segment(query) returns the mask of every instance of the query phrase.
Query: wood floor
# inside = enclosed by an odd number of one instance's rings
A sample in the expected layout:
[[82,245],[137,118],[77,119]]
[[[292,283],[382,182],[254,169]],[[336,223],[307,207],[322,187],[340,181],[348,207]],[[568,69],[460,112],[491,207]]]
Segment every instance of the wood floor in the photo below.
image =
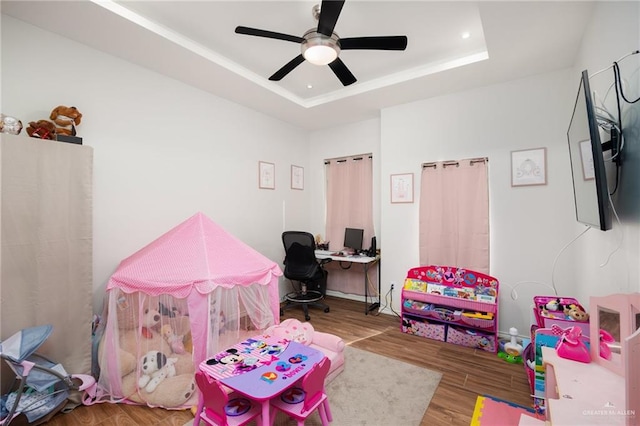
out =
[[[341,337],[348,345],[440,372],[444,375],[420,425],[438,425],[469,426],[477,395],[487,394],[522,405],[530,406],[529,387],[523,366],[507,363],[491,353],[462,347],[401,333],[399,317],[392,315],[364,315],[364,303],[338,298],[326,297],[331,309],[329,314],[313,308],[310,313],[315,330],[333,333]],[[181,426],[193,417],[190,411],[173,411],[136,406],[105,404],[98,404],[90,407],[80,406],[68,414],[58,414],[47,424],[57,426],[98,425],[102,426],[113,425],[123,426],[136,425]],[[295,318],[304,321],[302,310],[296,308],[286,311],[282,319]]]

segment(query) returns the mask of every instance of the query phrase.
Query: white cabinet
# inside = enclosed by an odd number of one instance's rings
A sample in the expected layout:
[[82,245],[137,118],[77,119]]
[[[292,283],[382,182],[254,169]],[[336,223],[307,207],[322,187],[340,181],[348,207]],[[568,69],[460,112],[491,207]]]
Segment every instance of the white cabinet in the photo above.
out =
[[1,246],[0,271],[2,296],[0,310],[0,339],[6,339],[23,328],[46,324],[53,324],[53,333],[38,351],[60,363],[70,373],[89,373],[91,365],[92,286],[92,173],[93,151],[91,147],[61,142],[31,138],[24,134],[19,136],[0,134],[0,199]]

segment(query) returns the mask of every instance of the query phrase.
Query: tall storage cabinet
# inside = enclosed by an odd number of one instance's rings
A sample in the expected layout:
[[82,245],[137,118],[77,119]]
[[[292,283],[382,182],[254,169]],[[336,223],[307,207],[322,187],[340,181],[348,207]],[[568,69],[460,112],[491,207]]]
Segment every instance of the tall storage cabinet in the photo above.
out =
[[[46,324],[53,324],[53,333],[37,351],[60,363],[69,373],[89,373],[91,368],[92,282],[92,176],[93,148],[86,146],[0,133],[0,238],[1,242],[0,259],[0,339],[5,339],[24,328]],[[11,374],[2,374],[4,387],[4,378],[12,378]]]
[[497,352],[498,344],[498,295],[499,285],[498,280],[493,277],[477,272],[454,267],[433,265],[409,269],[402,291],[402,323],[401,327],[403,332],[437,340],[493,352]]

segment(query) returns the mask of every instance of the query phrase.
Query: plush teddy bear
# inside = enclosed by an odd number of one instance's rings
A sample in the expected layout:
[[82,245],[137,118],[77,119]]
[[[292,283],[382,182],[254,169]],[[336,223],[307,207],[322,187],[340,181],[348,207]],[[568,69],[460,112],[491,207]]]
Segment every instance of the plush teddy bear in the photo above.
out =
[[585,322],[589,320],[589,314],[584,311],[579,305],[572,304],[565,308],[565,313],[571,320]]
[[80,124],[82,119],[82,115],[75,106],[70,107],[62,106],[62,105],[53,109],[50,115],[50,119],[57,125],[56,130],[58,134],[76,136],[76,126]]
[[30,137],[44,139],[55,140],[56,130],[55,124],[47,120],[39,120],[30,122],[26,130]]
[[150,393],[155,391],[159,384],[167,378],[173,377],[176,375],[175,364],[177,362],[177,358],[167,358],[165,354],[155,350],[151,350],[141,359],[141,374],[138,383],[139,387]]
[[[170,324],[171,328],[183,334],[189,332],[190,328],[189,318],[185,316],[170,318],[161,315],[157,309],[158,305],[157,298],[146,296],[142,296],[138,293],[127,294],[118,290],[113,290],[115,294],[109,296],[115,298],[115,312],[107,312],[108,316],[116,315],[116,320],[107,319],[107,326],[112,324],[118,328],[114,332],[117,339],[113,347],[107,347],[104,335],[98,349],[98,353],[102,376],[106,376],[111,380],[114,375],[121,378],[122,395],[117,395],[134,402],[168,408],[182,407],[196,391],[192,353],[174,354],[168,370],[161,374],[165,377],[156,384],[153,391],[149,392],[146,386],[141,388],[139,379],[144,373],[143,366],[138,361],[142,359],[144,354],[155,351],[165,354],[171,353],[171,349],[161,333],[161,321]],[[107,370],[107,356],[116,356],[119,371],[111,376]]]

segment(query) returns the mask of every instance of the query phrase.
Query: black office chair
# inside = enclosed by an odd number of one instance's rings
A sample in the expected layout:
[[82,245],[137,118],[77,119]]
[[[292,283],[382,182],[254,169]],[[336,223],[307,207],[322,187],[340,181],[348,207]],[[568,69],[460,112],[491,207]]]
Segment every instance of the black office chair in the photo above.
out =
[[281,316],[284,310],[301,305],[307,321],[310,320],[308,307],[311,306],[323,308],[325,313],[329,312],[331,308],[322,302],[326,294],[327,271],[322,266],[331,259],[318,260],[315,255],[315,239],[311,233],[300,231],[285,231],[282,236],[285,252],[284,266],[285,264],[284,276],[293,282],[298,282],[300,286],[299,290],[288,293],[285,297],[286,305],[280,309]]

